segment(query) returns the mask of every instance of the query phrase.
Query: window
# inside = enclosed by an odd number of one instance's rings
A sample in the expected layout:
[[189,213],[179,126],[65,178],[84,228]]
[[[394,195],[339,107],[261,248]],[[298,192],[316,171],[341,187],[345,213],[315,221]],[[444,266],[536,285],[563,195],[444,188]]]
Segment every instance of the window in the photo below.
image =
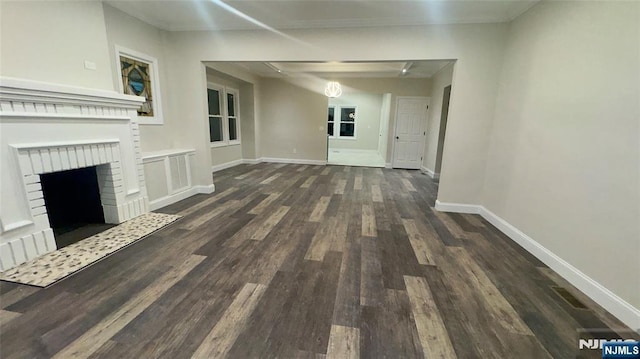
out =
[[239,144],[240,140],[239,96],[239,92],[234,89],[228,88],[214,84],[209,84],[207,90],[209,127],[211,147]]
[[223,117],[221,111],[220,100],[221,96],[221,92],[217,89],[207,88],[208,96],[208,111],[209,119],[210,143],[216,143],[224,141],[223,130]]
[[327,130],[330,137],[339,138],[348,138],[355,139],[356,135],[356,106],[332,106],[334,105],[328,107],[328,119]]
[[230,141],[238,141],[239,139],[238,133],[237,100],[237,92],[233,90],[227,89],[227,106],[229,138]]
[[335,107],[331,106],[328,109],[328,125],[327,127],[329,137],[334,135],[334,123],[335,125],[334,119]]
[[160,93],[158,62],[154,57],[115,45],[117,72],[120,76],[118,83],[119,89],[121,93],[144,97],[146,100],[137,111],[139,124],[163,125],[162,107]]

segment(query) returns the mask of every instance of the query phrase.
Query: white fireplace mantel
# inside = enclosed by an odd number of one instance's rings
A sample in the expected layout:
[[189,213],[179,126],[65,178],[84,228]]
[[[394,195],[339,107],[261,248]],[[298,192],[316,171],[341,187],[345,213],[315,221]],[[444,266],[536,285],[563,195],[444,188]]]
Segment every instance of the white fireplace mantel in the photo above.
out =
[[96,166],[102,204],[107,223],[120,223],[148,211],[148,201],[141,155],[137,109],[144,102],[144,98],[107,91],[74,87],[10,78],[0,78],[0,270],[6,270],[28,260],[56,249],[55,240],[50,225],[40,181],[41,174],[92,166]]

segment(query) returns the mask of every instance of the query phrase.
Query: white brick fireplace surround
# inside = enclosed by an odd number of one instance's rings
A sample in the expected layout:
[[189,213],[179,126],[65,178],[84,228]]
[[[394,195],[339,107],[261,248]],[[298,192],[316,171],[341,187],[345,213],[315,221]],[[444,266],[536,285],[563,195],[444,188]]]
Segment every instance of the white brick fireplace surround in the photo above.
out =
[[148,202],[141,154],[136,110],[144,100],[139,97],[124,95],[113,92],[72,87],[8,78],[0,78],[0,270],[6,270],[40,255],[56,250],[55,239],[50,225],[40,180],[40,174],[56,172],[92,166],[96,166],[100,195],[106,223],[119,223],[148,212]]

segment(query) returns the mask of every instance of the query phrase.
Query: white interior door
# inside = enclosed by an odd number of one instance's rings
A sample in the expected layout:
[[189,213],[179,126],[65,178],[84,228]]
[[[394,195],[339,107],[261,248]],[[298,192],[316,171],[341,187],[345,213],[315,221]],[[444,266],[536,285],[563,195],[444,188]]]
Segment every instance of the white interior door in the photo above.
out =
[[418,169],[421,167],[425,136],[429,98],[423,97],[398,97],[396,109],[396,123],[395,127],[392,168]]

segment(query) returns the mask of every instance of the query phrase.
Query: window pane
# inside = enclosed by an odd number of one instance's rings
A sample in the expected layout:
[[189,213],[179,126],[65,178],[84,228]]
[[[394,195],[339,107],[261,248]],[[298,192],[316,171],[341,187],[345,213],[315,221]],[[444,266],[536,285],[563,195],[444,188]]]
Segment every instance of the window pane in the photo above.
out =
[[208,97],[208,110],[209,115],[220,115],[220,100],[219,91],[211,89],[207,89]]
[[209,117],[210,137],[210,141],[212,142],[216,142],[223,141],[223,136],[222,125],[223,125],[221,117]]
[[341,116],[340,121],[343,122],[354,122],[355,120],[355,108],[345,107],[346,108],[341,108]]
[[328,135],[333,136],[334,134],[334,124],[335,123],[332,122],[328,123],[328,128],[327,126],[328,131]]
[[238,139],[237,132],[237,128],[236,124],[237,120],[236,118],[229,118],[229,132],[230,140],[236,140]]
[[234,95],[229,93],[227,95],[228,114],[228,116],[236,116],[235,111],[234,99]]
[[340,126],[340,136],[349,137],[354,137],[355,124],[351,123],[341,123]]
[[332,107],[331,106],[328,110],[328,121],[334,121],[334,110],[336,110]]

